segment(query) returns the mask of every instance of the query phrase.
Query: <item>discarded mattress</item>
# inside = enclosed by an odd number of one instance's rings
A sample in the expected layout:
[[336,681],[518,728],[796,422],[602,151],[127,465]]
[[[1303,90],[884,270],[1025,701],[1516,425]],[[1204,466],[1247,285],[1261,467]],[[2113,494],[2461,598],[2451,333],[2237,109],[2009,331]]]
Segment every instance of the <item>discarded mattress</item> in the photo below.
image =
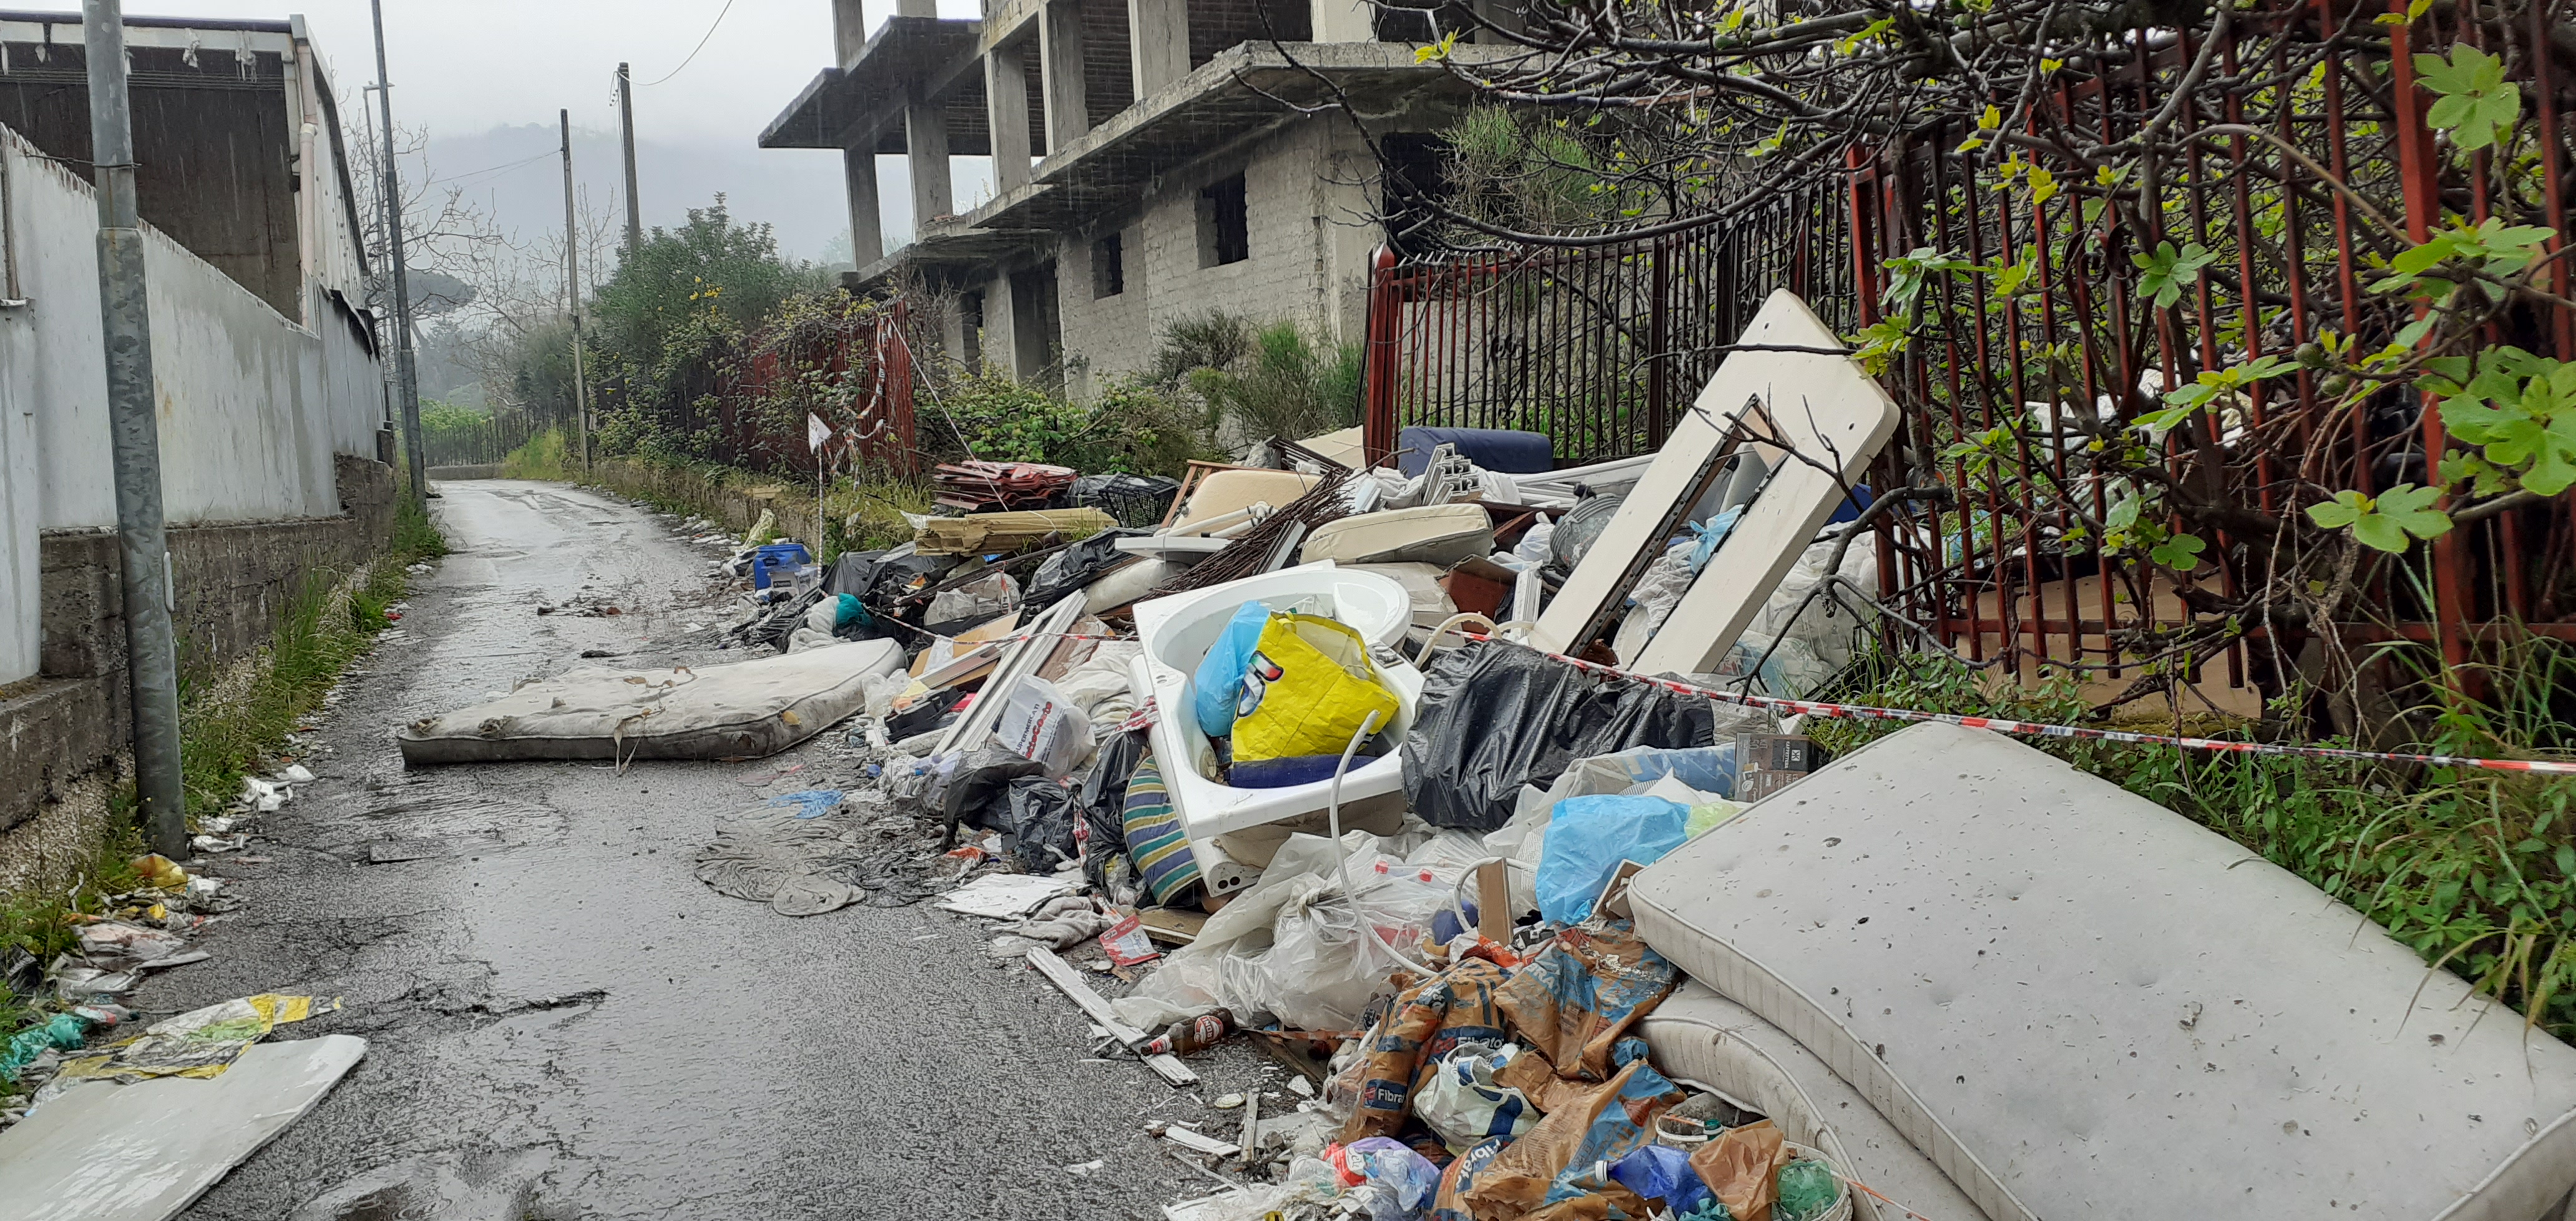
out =
[[593,667],[522,686],[507,697],[415,722],[397,735],[406,764],[575,759],[727,759],[764,757],[794,745],[863,708],[868,680],[895,672],[903,662],[901,646],[890,639],[841,643],[759,660],[697,670],[624,671]]
[[253,1045],[219,1075],[208,1079],[169,1077],[127,1085],[98,1081],[76,1086],[0,1136],[0,1196],[12,1221],[158,1221],[175,1216],[318,1103],[365,1054],[368,1043],[351,1035]]
[[1381,563],[1429,563],[1443,568],[1493,550],[1495,531],[1488,511],[1475,502],[1388,510],[1343,518],[1313,528],[1300,549],[1300,560],[1311,563],[1329,560],[1346,564]]
[[[1821,1152],[1845,1177],[1860,1181],[1915,1212],[1944,1221],[1986,1221],[1985,1216],[1926,1156],[1914,1148],[1858,1091],[1784,1031],[1694,979],[1688,979],[1639,1023],[1636,1033],[1647,1041],[1656,1068],[1680,1083],[1716,1092],[1739,1106],[1772,1119],[1792,1142]],[[1855,1215],[1861,1221],[1904,1221],[1904,1214],[1854,1192]]]
[[1643,870],[1630,889],[1640,934],[1688,973],[1788,1032],[1856,1087],[1994,1221],[2095,1216],[2352,1217],[2535,1221],[2576,1187],[2576,1051],[2470,992],[2354,911],[2217,834],[2008,737],[1930,722],[1911,727],[1832,764]]
[[[1230,859],[1215,837],[1327,810],[1330,780],[1272,788],[1237,788],[1212,780],[1213,746],[1189,713],[1195,702],[1192,676],[1232,616],[1247,602],[1260,602],[1274,611],[1300,609],[1336,618],[1376,645],[1392,647],[1411,627],[1414,603],[1401,583],[1379,574],[1340,569],[1329,562],[1281,570],[1139,604],[1133,610],[1143,651],[1130,665],[1131,684],[1140,704],[1150,696],[1162,712],[1150,733],[1173,806],[1203,870],[1213,870]],[[1360,820],[1403,809],[1401,751],[1390,750],[1381,756],[1354,758],[1340,788],[1344,827],[1361,825]],[[1378,668],[1401,705],[1393,722],[1379,731],[1387,742],[1400,742],[1411,724],[1423,684],[1422,674],[1407,662],[1381,655]]]

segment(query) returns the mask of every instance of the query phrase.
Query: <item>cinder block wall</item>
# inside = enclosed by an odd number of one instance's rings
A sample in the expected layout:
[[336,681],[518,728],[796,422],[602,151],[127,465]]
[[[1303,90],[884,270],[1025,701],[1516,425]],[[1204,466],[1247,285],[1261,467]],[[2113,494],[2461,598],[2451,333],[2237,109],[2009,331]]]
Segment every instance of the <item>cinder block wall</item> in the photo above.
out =
[[[0,857],[8,854],[7,835],[127,746],[131,738],[119,542],[112,531],[50,531],[41,538],[42,670],[37,678],[0,692]],[[367,459],[337,454],[338,492],[346,511],[341,517],[172,527],[169,533],[184,668],[211,670],[236,660],[268,642],[280,614],[306,582],[349,574],[383,550],[391,530],[396,485],[390,466]]]
[[[1237,151],[1218,154],[1164,179],[1140,215],[1122,221],[1126,292],[1111,298],[1092,297],[1091,234],[1062,242],[1058,256],[1064,348],[1087,359],[1093,387],[1106,377],[1146,369],[1172,321],[1217,309],[1264,323],[1293,321],[1331,342],[1359,342],[1364,328],[1369,254],[1381,239],[1367,183],[1374,167],[1355,138],[1333,123],[1295,124]],[[1232,264],[1202,266],[1199,202],[1201,188],[1238,172],[1244,175],[1250,257]]]

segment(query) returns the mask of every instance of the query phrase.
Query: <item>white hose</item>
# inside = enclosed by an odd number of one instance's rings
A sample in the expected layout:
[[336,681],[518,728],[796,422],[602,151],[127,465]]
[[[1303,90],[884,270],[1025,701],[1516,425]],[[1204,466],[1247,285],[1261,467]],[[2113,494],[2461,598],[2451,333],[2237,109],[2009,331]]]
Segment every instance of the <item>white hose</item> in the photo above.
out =
[[1343,882],[1345,896],[1353,902],[1355,915],[1361,928],[1395,959],[1407,967],[1426,977],[1440,974],[1436,970],[1407,956],[1387,941],[1374,924],[1359,915],[1355,888],[1347,872],[1347,852],[1339,819],[1340,790],[1343,778],[1358,749],[1375,731],[1381,713],[1372,708],[1339,759],[1328,791],[1328,822],[1336,859],[1336,877]]
[[1474,612],[1461,612],[1450,616],[1434,628],[1422,646],[1415,660],[1416,667],[1427,672],[1433,656],[1443,645],[1443,639],[1462,623],[1478,624],[1486,634],[1493,634],[1497,627],[1490,617]]

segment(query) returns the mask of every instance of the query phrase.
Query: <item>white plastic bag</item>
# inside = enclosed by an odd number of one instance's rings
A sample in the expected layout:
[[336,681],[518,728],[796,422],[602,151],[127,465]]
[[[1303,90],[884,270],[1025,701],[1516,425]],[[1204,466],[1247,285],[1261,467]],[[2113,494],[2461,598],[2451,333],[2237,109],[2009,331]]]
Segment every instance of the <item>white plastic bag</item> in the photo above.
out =
[[1051,684],[1033,676],[1021,680],[1005,695],[995,732],[999,744],[1013,752],[1046,766],[1048,776],[1067,777],[1093,754],[1094,745],[1089,719]]
[[1464,1042],[1437,1063],[1412,1101],[1413,1113],[1443,1141],[1453,1155],[1463,1155],[1470,1147],[1492,1136],[1519,1137],[1535,1123],[1537,1111],[1521,1090],[1495,1084],[1495,1073],[1521,1051],[1517,1044]]
[[1020,605],[1020,589],[1017,581],[1005,572],[996,571],[956,588],[944,591],[933,597],[922,622],[931,625],[943,625],[964,622],[982,623],[1012,612]]
[[1697,578],[1689,566],[1697,542],[1689,537],[1669,545],[1663,555],[1654,561],[1631,593],[1632,605],[1614,636],[1613,649],[1623,664],[1632,660],[1648,644]]

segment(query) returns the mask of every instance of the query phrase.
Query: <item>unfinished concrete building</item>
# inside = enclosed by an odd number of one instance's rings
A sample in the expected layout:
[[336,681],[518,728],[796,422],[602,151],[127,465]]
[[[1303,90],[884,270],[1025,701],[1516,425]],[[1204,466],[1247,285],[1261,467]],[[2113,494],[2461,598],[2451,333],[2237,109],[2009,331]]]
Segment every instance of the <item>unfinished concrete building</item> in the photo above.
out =
[[[823,71],[761,137],[764,148],[834,148],[844,152],[856,261],[855,292],[906,291],[939,322],[946,354],[971,369],[997,369],[1086,396],[1103,378],[1146,368],[1171,320],[1218,309],[1264,323],[1292,320],[1324,340],[1361,340],[1371,259],[1387,238],[1379,159],[1347,116],[1317,107],[1345,100],[1385,147],[1427,158],[1426,135],[1456,120],[1469,96],[1440,64],[1418,62],[1416,45],[1433,34],[1433,14],[1380,9],[1367,0],[987,0],[982,19],[939,19],[929,0],[907,0],[871,35],[856,0],[834,0],[838,64]],[[877,155],[906,156],[917,232],[909,245],[889,252],[880,229]],[[991,156],[995,196],[960,215],[951,158]]]

